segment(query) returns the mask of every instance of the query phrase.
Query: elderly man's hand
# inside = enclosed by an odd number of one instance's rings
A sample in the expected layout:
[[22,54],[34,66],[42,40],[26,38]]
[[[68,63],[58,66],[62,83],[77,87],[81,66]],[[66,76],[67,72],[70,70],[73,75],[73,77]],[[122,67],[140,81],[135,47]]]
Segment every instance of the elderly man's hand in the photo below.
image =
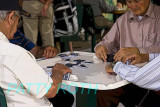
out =
[[112,68],[112,63],[109,64],[109,65],[105,67],[105,71],[109,74],[115,73],[114,72]]
[[53,68],[54,70],[59,71],[63,73],[63,75],[67,73],[72,73],[71,69],[64,65],[59,63],[56,63],[54,67]]
[[149,61],[149,54],[133,54],[128,56],[127,56],[123,62],[125,63],[128,59],[129,60],[132,62],[129,64],[135,65],[133,64],[142,63]]
[[63,75],[67,73],[72,73],[71,69],[70,69],[66,66],[62,64],[59,63],[55,64],[55,65],[52,70],[52,76],[51,77],[53,81],[53,83],[47,94],[46,93],[45,97],[50,98],[52,98],[56,95],[59,88],[59,84],[60,86],[62,82]]
[[47,46],[44,48],[44,52],[43,57],[48,58],[55,57],[57,54],[57,49],[52,46]]
[[123,62],[126,58],[128,55],[133,54],[138,54],[139,52],[138,48],[134,47],[131,47],[127,48],[122,48],[116,53],[114,57],[115,61],[122,61]]
[[101,45],[97,46],[97,48],[95,49],[95,53],[98,58],[99,59],[104,61],[105,62],[106,62],[107,56],[107,50],[105,46]]

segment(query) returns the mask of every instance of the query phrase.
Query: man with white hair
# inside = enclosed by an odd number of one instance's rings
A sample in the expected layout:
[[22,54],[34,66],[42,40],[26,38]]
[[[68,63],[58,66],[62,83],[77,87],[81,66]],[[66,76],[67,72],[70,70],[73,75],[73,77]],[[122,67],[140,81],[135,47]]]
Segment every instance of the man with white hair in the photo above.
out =
[[[144,53],[159,53],[160,51],[160,44],[159,40],[160,36],[159,30],[160,26],[160,7],[156,5],[152,4],[153,3],[149,0],[126,0],[127,5],[130,10],[117,19],[117,20],[111,29],[105,36],[101,42],[95,47],[95,52],[97,57],[102,60],[107,61],[107,54],[115,54],[115,58],[114,56],[115,61],[124,61],[126,57],[133,53],[137,54],[139,53],[143,54],[145,59],[147,59],[148,55]],[[125,106],[130,107],[132,107],[138,104],[139,102],[143,97],[147,91],[146,89],[138,87],[138,86],[132,84],[128,84],[128,85],[113,90],[103,91],[97,91],[97,106],[100,107],[113,107],[117,106],[119,102],[122,102]],[[155,99],[152,102],[147,100],[145,104],[144,102],[144,106],[152,106],[156,104],[157,102],[156,97],[151,97],[151,99]],[[127,74],[126,70],[121,72],[123,72]],[[150,91],[153,92],[155,95],[155,91]]]
[[[55,102],[51,102],[46,98],[51,98],[55,97],[58,91],[58,87],[59,85],[62,81],[63,75],[67,73],[71,73],[71,71],[69,68],[62,64],[55,64],[55,65],[52,70],[52,74],[51,77],[47,75],[43,69],[36,63],[35,58],[30,52],[16,45],[9,43],[9,39],[13,38],[13,36],[17,29],[18,21],[20,17],[20,9],[18,0],[0,0],[0,86],[3,90],[6,96],[7,103],[8,107],[53,107],[54,103]],[[73,103],[73,102],[73,98],[71,99],[69,98],[72,102],[71,104],[66,103],[64,104],[68,106],[66,107],[71,107]],[[61,102],[64,102],[67,98],[66,98],[61,97]]]

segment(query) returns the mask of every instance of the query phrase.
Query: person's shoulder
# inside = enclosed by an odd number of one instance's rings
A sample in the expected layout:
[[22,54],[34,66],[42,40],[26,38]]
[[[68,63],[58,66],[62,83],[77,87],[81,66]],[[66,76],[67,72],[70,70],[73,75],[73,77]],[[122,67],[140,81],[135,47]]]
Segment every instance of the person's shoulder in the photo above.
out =
[[154,13],[157,18],[160,18],[160,6],[153,4],[153,9]]
[[0,51],[1,49],[0,54],[2,55],[14,57],[18,57],[20,54],[24,53],[28,52],[27,51],[19,46],[3,41],[0,41]]
[[128,10],[128,11],[121,15],[117,20],[117,22],[124,22],[125,20],[125,22],[129,20],[132,14],[131,10]]

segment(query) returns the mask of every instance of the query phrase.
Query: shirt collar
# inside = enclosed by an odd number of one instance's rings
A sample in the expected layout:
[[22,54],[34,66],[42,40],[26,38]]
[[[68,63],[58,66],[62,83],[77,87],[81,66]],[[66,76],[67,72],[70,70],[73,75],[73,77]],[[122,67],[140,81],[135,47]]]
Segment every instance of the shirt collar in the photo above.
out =
[[145,15],[146,16],[148,16],[152,18],[155,18],[155,14],[153,13],[155,13],[153,7],[153,3],[152,5],[151,1],[148,9]]
[[[149,7],[145,15],[143,16],[148,16],[152,18],[155,18],[155,16],[152,2],[150,2]],[[132,19],[136,19],[137,18],[136,14],[135,16],[131,10],[130,12],[130,17],[129,18],[131,22]]]
[[0,40],[7,42],[9,42],[9,41],[5,35],[1,32],[0,33]]

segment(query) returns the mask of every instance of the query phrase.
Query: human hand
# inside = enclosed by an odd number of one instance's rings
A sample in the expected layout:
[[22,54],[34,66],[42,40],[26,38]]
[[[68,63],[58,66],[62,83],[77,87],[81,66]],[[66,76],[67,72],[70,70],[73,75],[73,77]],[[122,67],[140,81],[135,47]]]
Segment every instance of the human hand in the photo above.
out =
[[134,47],[131,47],[127,48],[122,48],[116,53],[114,57],[115,61],[120,61],[125,62],[123,61],[127,58],[126,57],[132,54],[134,54],[139,53],[139,52],[138,48]]
[[72,73],[71,69],[64,65],[60,63],[56,63],[54,67],[53,68],[54,70],[51,70],[54,71],[55,70],[56,71],[62,72],[63,74],[63,75],[67,73]]
[[44,52],[43,57],[47,58],[51,58],[56,56],[57,54],[57,49],[52,46],[47,46],[44,48]]
[[100,45],[96,47],[95,53],[98,58],[99,59],[104,61],[105,63],[107,59],[107,50],[105,46],[101,45]]
[[135,65],[133,64],[142,63],[149,61],[149,54],[133,54],[128,56],[127,56],[123,62],[125,63],[128,59],[129,60],[132,62],[129,64]]
[[49,6],[48,5],[44,5],[41,10],[41,15],[43,16],[47,16],[47,10]]
[[109,65],[105,67],[105,71],[109,74],[112,74],[114,72],[112,66],[113,63],[110,63]]

